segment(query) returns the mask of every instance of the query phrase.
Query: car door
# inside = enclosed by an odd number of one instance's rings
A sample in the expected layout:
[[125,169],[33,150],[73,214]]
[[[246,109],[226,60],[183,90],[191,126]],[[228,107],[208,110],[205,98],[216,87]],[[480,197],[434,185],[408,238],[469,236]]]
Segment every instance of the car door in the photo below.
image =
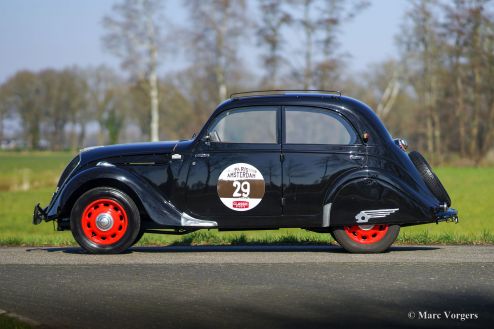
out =
[[358,135],[349,121],[338,112],[322,108],[299,106],[288,106],[283,109],[283,141],[282,145],[283,163],[283,213],[287,220],[298,226],[321,226],[324,199],[333,182],[344,172],[361,167],[365,161],[365,148],[359,141]]
[[281,108],[274,106],[256,106],[230,109],[221,113],[210,123],[202,139],[194,150],[188,176],[186,201],[188,210],[192,214],[201,218],[213,218],[223,227],[253,226],[272,225],[276,217],[281,216],[281,184],[282,180],[280,155],[281,151]]

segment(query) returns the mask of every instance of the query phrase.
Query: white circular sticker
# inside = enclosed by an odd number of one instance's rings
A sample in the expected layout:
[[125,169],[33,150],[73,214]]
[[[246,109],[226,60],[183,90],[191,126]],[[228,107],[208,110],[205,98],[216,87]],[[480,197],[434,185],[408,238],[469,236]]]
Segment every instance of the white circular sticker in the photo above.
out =
[[217,192],[220,199],[225,206],[235,211],[246,211],[255,208],[261,201],[265,192],[265,184],[263,176],[257,168],[249,164],[243,163],[235,163],[223,170],[219,177],[217,185]]

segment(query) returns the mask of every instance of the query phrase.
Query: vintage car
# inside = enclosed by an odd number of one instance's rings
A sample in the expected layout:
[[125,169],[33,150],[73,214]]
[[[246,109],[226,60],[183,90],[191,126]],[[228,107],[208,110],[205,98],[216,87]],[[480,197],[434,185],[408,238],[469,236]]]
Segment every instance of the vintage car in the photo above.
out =
[[407,143],[401,139],[393,139],[371,108],[361,102],[334,92],[274,91],[270,93],[249,93],[235,94],[219,105],[196,137],[188,140],[103,146],[84,149],[70,162],[62,174],[50,204],[45,208],[35,205],[33,222],[56,221],[58,230],[71,230],[76,241],[90,253],[120,253],[132,246],[146,233],[183,234],[202,229],[216,229],[220,231],[297,228],[329,234],[348,252],[373,253],[386,251],[398,237],[400,227],[442,221],[458,221],[457,211],[450,207],[451,201],[445,189],[424,158],[417,152],[406,153]]

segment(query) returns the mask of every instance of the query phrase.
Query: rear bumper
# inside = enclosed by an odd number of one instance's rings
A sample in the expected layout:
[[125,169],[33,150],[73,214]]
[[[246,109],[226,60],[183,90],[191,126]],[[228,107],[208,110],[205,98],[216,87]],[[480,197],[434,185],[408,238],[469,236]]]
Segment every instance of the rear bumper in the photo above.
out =
[[435,217],[435,221],[438,222],[447,221],[451,221],[456,223],[459,221],[458,216],[458,212],[456,209],[452,208],[448,208],[447,210],[441,211],[436,212]]

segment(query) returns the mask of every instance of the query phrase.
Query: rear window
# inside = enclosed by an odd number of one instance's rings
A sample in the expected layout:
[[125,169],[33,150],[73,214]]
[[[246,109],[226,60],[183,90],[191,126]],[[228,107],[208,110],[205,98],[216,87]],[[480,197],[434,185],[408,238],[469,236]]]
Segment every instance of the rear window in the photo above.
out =
[[335,112],[329,110],[305,107],[287,107],[285,110],[286,144],[315,144],[338,145],[344,145],[353,144],[357,141],[357,136],[354,130],[351,126],[342,116]]

